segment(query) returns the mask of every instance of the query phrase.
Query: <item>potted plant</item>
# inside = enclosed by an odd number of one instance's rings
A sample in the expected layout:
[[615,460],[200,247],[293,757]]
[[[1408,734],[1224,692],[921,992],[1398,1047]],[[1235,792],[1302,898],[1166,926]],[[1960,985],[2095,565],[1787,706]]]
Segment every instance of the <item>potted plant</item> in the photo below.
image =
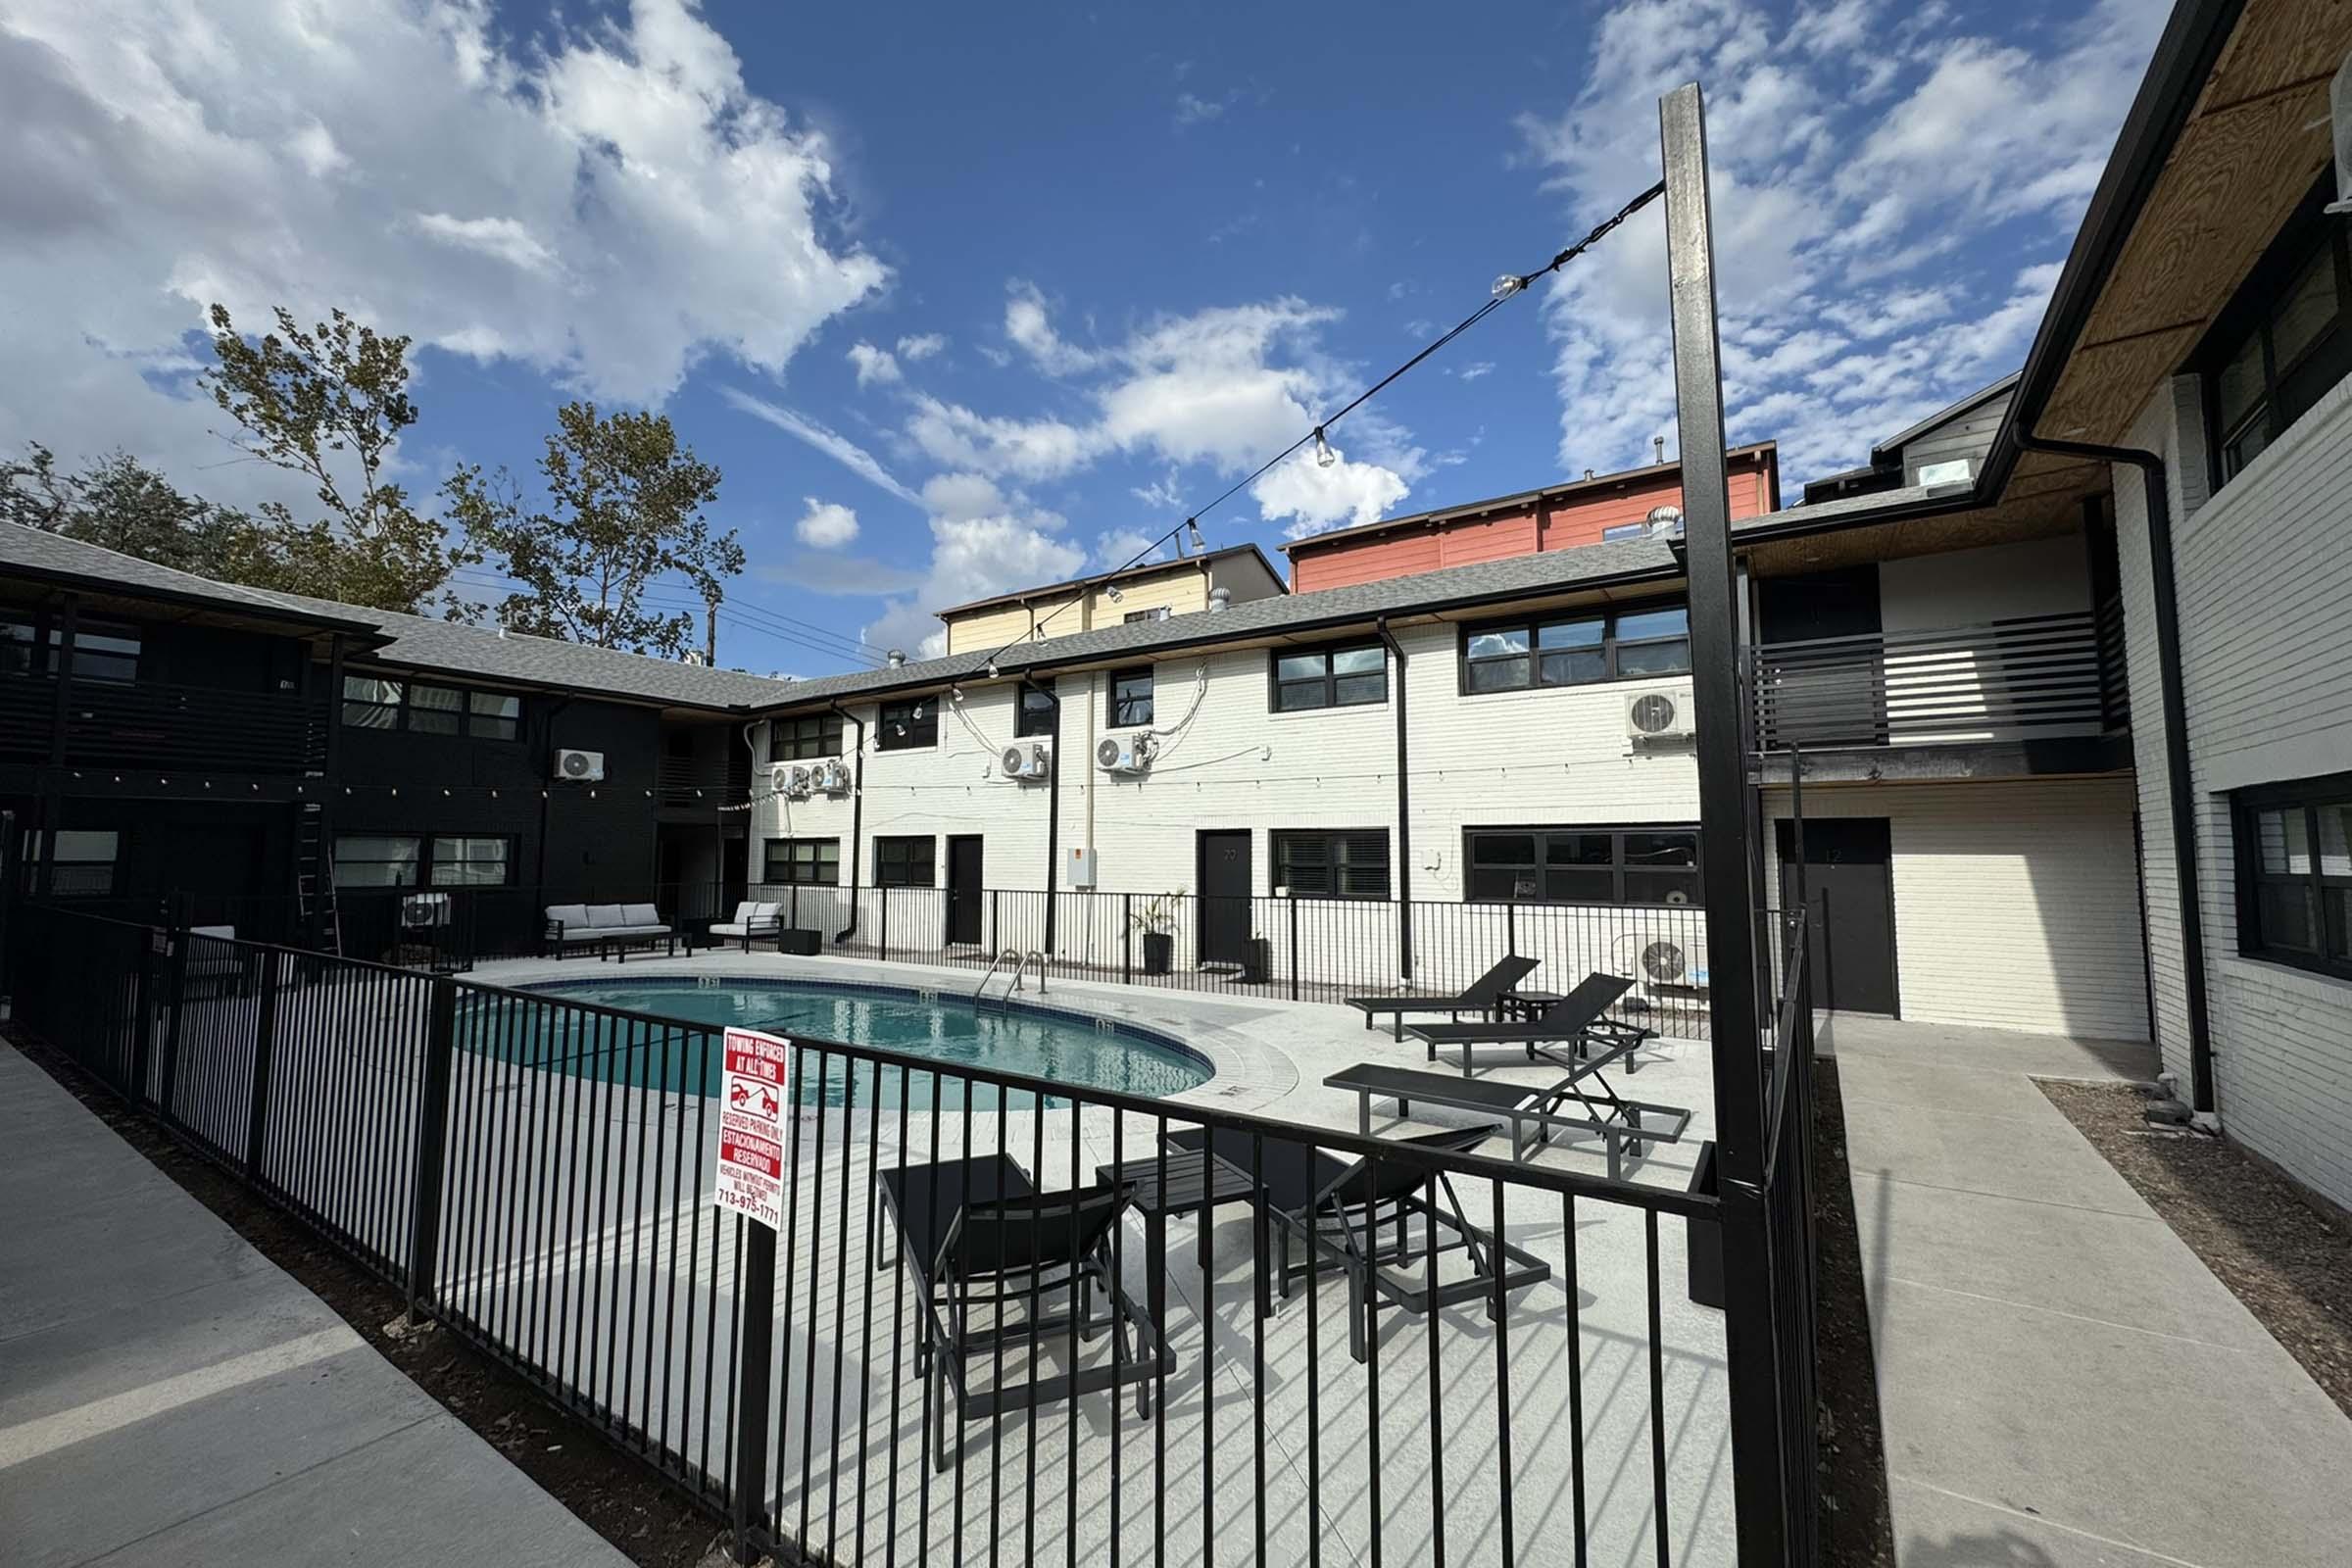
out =
[[1173,953],[1173,933],[1178,917],[1183,890],[1175,890],[1152,898],[1131,911],[1128,918],[1131,928],[1142,933],[1143,969],[1146,974],[1166,974],[1171,968]]

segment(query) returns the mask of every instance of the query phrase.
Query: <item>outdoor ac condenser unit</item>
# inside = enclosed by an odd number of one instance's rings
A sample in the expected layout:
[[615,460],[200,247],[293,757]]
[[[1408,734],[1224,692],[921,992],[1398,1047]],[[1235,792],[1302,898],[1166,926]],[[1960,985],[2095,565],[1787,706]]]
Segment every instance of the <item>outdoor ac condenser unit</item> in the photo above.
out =
[[1687,738],[1693,734],[1687,699],[1680,693],[1669,691],[1648,691],[1628,696],[1626,704],[1628,733],[1636,742]]
[[1052,772],[1052,748],[1050,743],[1041,741],[1015,742],[1004,748],[1000,760],[1000,771],[1005,779],[1020,782],[1041,782],[1050,779]]
[[828,760],[817,763],[808,769],[808,788],[829,795],[846,794],[852,787],[852,773],[847,764],[837,760]]
[[807,765],[780,763],[771,768],[770,788],[773,794],[792,799],[805,798],[810,791],[810,770]]
[[1099,768],[1108,773],[1124,775],[1141,775],[1149,770],[1154,749],[1153,737],[1147,731],[1137,731],[1123,735],[1108,735],[1099,742],[1096,751],[1096,760]]
[[554,776],[561,780],[584,782],[600,782],[606,777],[605,755],[601,752],[567,749],[560,749],[555,756]]

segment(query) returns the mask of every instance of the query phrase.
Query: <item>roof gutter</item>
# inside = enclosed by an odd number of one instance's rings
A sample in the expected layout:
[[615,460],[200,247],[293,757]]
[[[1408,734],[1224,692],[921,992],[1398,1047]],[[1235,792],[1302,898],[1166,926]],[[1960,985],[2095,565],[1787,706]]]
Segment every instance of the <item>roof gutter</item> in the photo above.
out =
[[2190,1042],[2193,1109],[2208,1113],[2216,1108],[2200,901],[2200,881],[2180,652],[2176,581],[2166,466],[2159,454],[2139,449],[2048,440],[2022,433],[2017,437],[2020,450],[2101,461],[2137,467],[2143,481],[2165,751],[2165,772],[2179,906],[2178,913]]

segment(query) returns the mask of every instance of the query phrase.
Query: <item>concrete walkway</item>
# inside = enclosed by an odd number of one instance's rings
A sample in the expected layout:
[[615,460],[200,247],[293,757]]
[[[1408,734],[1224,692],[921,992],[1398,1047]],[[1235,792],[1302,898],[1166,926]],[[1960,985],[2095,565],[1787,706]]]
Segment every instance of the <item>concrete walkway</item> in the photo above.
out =
[[2155,1071],[2150,1048],[1844,1016],[1824,1027],[1823,1042],[1838,1057],[1860,1240],[1871,1311],[1898,1559],[1904,1568],[2008,1565],[2012,1568],[2330,1568],[2352,1559],[2352,1423],[2029,1079],[2143,1079]]
[[17,1568],[107,1562],[244,1565],[624,1565],[625,1559],[364,1343],[338,1316],[151,1166],[13,1048],[0,1043],[0,1561]]

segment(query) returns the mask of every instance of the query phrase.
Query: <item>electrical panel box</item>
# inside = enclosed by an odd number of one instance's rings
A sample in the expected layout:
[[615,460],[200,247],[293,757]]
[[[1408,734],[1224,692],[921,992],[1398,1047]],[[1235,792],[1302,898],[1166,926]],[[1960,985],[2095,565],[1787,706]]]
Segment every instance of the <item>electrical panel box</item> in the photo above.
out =
[[1091,890],[1095,888],[1097,876],[1095,851],[1090,848],[1073,847],[1068,852],[1064,880],[1066,887],[1075,890]]

